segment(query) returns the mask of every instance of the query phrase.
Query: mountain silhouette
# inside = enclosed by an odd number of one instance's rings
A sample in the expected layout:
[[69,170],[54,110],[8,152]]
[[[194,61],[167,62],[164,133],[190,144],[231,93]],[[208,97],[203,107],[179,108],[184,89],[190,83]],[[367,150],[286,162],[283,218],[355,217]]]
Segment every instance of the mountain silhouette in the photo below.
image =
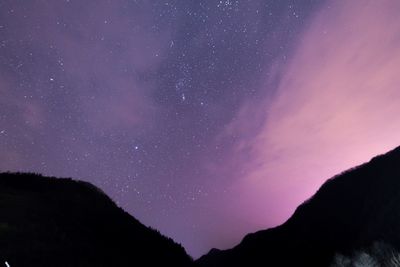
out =
[[280,226],[247,235],[240,244],[233,248],[222,251],[214,249],[196,261],[201,266],[211,267],[266,266],[400,266],[400,255],[395,253],[400,250],[400,147],[386,154],[373,158],[370,162],[342,173],[325,182],[312,198],[300,205],[290,219]]
[[120,208],[107,196],[99,189],[89,183],[67,179],[45,177],[35,174],[1,173],[0,178],[0,266],[22,267],[29,266],[53,266],[82,266],[192,266],[192,261],[181,246],[175,243],[170,239],[163,236],[158,232],[145,226]]

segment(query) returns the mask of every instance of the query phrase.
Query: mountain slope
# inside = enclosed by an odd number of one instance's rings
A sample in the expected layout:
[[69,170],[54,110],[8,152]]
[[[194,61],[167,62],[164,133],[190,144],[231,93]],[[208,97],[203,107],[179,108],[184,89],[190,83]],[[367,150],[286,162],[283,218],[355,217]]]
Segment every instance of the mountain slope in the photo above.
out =
[[161,235],[156,231],[146,227],[134,218],[116,206],[112,200],[94,186],[86,182],[74,181],[70,179],[55,179],[33,174],[20,174],[2,173],[0,177],[0,266],[6,261],[12,266],[182,266],[191,266],[192,262],[180,245],[176,244],[170,239]]
[[350,170],[327,181],[310,200],[299,206],[291,218],[281,226],[247,235],[240,244],[232,249],[224,251],[214,250],[197,261],[200,266],[216,266],[220,267],[231,266],[330,266],[335,254],[350,255],[355,251],[372,246],[376,242],[383,242],[398,250],[400,249],[400,147],[384,155],[379,156],[364,165]]

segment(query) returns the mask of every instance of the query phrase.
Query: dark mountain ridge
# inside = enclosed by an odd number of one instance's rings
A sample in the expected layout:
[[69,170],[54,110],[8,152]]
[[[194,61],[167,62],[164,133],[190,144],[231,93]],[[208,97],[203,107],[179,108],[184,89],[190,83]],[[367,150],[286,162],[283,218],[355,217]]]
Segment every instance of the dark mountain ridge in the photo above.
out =
[[281,226],[247,235],[240,244],[231,249],[223,251],[213,250],[208,254],[196,261],[201,266],[216,266],[221,267],[228,266],[232,267],[239,266],[330,266],[336,254],[351,256],[355,251],[369,248],[377,242],[381,242],[387,244],[395,250],[400,250],[400,147],[388,153],[374,158],[370,162],[347,171],[325,182],[312,198],[308,200],[298,207],[292,217]]
[[50,178],[35,174],[7,173],[0,173],[0,265],[7,261],[10,266],[144,266],[192,266],[193,262],[180,245],[174,243],[172,239],[164,237],[158,232],[145,226],[120,208],[98,188],[86,182],[62,178]]
[[[181,246],[142,224],[120,208],[98,188],[88,183],[69,179],[56,179],[34,174],[1,173],[0,181],[0,264],[7,261],[11,266],[183,266],[193,266],[193,262]],[[333,266],[357,266],[345,257],[352,257],[355,251],[375,249],[378,241],[400,252],[400,147],[386,154],[373,158],[370,162],[342,173],[324,183],[314,196],[298,207],[292,217],[281,226],[247,235],[240,244],[231,249],[223,251],[214,249],[196,261],[196,265],[209,267],[264,266],[331,266],[338,254],[343,255],[347,264]],[[376,264],[370,266],[400,266],[400,255],[398,265]]]

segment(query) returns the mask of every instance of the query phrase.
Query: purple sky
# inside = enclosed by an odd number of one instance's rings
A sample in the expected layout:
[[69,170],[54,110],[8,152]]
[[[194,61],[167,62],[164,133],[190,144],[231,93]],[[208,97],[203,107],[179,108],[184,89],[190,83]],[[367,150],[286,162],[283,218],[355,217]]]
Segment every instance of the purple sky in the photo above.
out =
[[286,220],[300,203],[312,195],[327,178],[400,144],[400,76],[397,72],[400,68],[400,2],[393,0],[315,1],[225,0],[221,1],[67,0],[0,0],[0,171],[31,171],[89,181],[100,187],[121,206],[145,224],[153,227],[182,244],[192,256],[197,257],[214,247],[227,248],[238,242],[246,233],[277,225]]

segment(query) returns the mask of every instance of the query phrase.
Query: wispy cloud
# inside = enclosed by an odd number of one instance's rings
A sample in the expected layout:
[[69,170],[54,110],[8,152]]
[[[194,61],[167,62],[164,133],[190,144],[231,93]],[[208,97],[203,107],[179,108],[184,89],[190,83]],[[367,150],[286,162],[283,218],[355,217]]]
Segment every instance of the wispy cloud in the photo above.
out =
[[[286,219],[302,201],[311,196],[324,181],[339,172],[368,160],[373,156],[391,149],[400,144],[400,122],[398,118],[400,111],[400,77],[398,73],[400,66],[400,20],[398,16],[400,9],[400,2],[392,0],[378,1],[330,1],[320,10],[299,39],[299,45],[283,71],[274,97],[261,102],[252,108],[265,118],[258,135],[240,146],[250,151],[251,158],[246,166],[246,174],[235,183],[232,190],[241,195],[240,204],[243,208],[254,207],[249,211],[254,217],[273,224],[279,223]],[[235,124],[239,131],[255,116],[250,112],[246,112]],[[270,94],[271,79],[265,85],[265,93]]]

